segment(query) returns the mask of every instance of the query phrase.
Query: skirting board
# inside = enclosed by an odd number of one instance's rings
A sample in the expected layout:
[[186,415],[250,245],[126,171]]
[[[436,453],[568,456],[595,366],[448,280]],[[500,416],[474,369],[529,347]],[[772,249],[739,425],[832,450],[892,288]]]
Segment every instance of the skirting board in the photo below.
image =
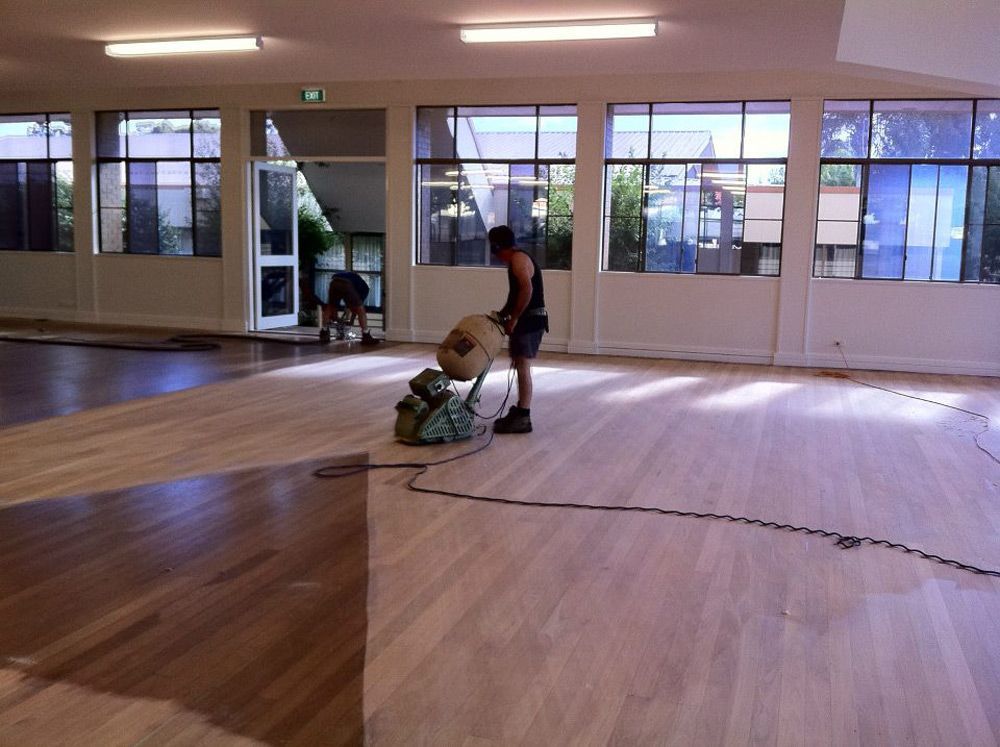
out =
[[838,355],[819,354],[775,354],[773,365],[800,367],[843,369],[847,368],[861,370],[879,370],[905,372],[1000,377],[1000,362],[963,361],[956,361],[929,359],[899,358],[847,354],[848,366],[845,366],[844,358]]
[[73,322],[77,323],[176,329],[191,329],[212,331],[241,332],[246,331],[243,323],[212,318],[180,317],[137,314],[125,314],[78,312],[73,310],[8,308],[0,307],[0,317],[23,319],[43,319],[52,321]]

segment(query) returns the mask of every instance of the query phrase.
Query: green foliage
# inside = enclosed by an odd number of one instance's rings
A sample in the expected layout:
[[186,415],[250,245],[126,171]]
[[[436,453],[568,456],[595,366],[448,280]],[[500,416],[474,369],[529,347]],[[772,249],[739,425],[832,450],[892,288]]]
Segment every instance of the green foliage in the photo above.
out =
[[611,218],[609,232],[608,269],[619,271],[635,271],[639,270],[643,184],[644,169],[642,165],[625,164],[612,167],[610,196]]

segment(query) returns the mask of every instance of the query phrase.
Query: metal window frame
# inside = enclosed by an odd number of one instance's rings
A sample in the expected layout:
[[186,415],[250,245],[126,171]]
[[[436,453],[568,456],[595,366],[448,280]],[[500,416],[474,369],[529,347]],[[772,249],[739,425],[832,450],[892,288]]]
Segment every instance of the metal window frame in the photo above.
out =
[[[103,110],[95,112],[95,121],[99,114],[117,114],[121,116],[120,122],[125,122],[124,154],[116,157],[96,155],[94,160],[97,168],[97,198],[98,252],[103,253],[103,233],[101,229],[102,214],[100,179],[100,168],[101,164],[120,163],[125,165],[125,198],[123,207],[126,217],[123,239],[123,254],[145,255],[148,253],[131,251],[131,226],[127,219],[129,202],[131,193],[131,177],[129,163],[188,163],[190,167],[192,253],[180,255],[162,254],[158,230],[156,252],[147,256],[171,256],[221,259],[221,250],[218,255],[200,253],[198,238],[196,164],[219,164],[221,174],[221,156],[209,157],[195,157],[194,152],[194,134],[195,112],[219,112],[218,107],[201,107],[140,110]],[[163,158],[149,157],[132,157],[130,153],[130,136],[128,132],[128,124],[134,111],[145,111],[150,113],[165,112],[186,112],[188,121],[188,145],[189,155],[185,157],[175,156]]]
[[[487,164],[505,166],[509,175],[511,166],[524,165],[533,166],[536,181],[539,167],[550,167],[554,165],[576,165],[575,149],[573,158],[539,158],[541,108],[554,107],[572,107],[576,116],[577,105],[565,103],[545,104],[483,104],[428,106],[418,107],[414,122],[419,120],[419,109],[450,109],[448,117],[452,122],[452,133],[458,133],[458,108],[484,108],[513,109],[530,107],[534,109],[534,158],[492,158],[460,159],[457,152],[457,136],[452,136],[452,158],[432,157],[414,157],[414,182],[417,229],[416,264],[420,265],[453,267],[460,266],[481,266],[477,265],[461,265],[457,263],[457,251],[459,240],[459,223],[460,214],[456,213],[454,237],[450,242],[450,261],[446,264],[421,261],[420,242],[421,229],[424,218],[421,196],[420,175],[422,166],[455,166],[457,170],[456,183],[461,191],[464,165]],[[546,220],[545,233],[541,242],[547,246],[549,226]],[[551,168],[548,169],[546,190],[551,189]],[[533,187],[533,194],[537,200],[539,187],[536,183]],[[508,215],[511,196],[508,189]]]

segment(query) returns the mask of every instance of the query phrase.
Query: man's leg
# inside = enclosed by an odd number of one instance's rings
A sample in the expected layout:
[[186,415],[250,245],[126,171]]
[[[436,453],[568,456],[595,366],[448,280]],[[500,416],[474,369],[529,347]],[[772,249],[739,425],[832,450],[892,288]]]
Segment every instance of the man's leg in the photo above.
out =
[[515,357],[513,360],[517,376],[518,394],[518,406],[524,410],[530,410],[532,394],[531,359],[524,357]]

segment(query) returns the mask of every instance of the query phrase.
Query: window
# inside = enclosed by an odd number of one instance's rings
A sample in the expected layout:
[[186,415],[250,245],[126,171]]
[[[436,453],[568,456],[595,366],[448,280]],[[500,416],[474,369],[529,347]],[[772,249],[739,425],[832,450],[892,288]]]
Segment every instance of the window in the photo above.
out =
[[577,118],[575,106],[501,106],[423,108],[417,109],[416,157],[419,249],[418,262],[426,264],[485,266],[491,264],[486,232],[495,225],[506,224],[513,230],[519,247],[530,252],[541,267],[553,269],[570,269],[571,261]]
[[788,102],[729,102],[705,103],[615,104],[608,109],[604,222],[604,267],[605,271],[771,275],[779,274],[790,113]]
[[72,126],[69,114],[0,115],[0,250],[58,251],[73,252],[73,175],[71,145]]
[[100,247],[102,252],[146,254],[220,256],[221,250],[220,210],[220,117],[216,110],[181,110],[176,111],[102,112],[97,115],[98,196],[100,220]]
[[827,101],[824,106],[814,276],[851,278],[1000,283],[1000,101],[930,100],[926,101]]

